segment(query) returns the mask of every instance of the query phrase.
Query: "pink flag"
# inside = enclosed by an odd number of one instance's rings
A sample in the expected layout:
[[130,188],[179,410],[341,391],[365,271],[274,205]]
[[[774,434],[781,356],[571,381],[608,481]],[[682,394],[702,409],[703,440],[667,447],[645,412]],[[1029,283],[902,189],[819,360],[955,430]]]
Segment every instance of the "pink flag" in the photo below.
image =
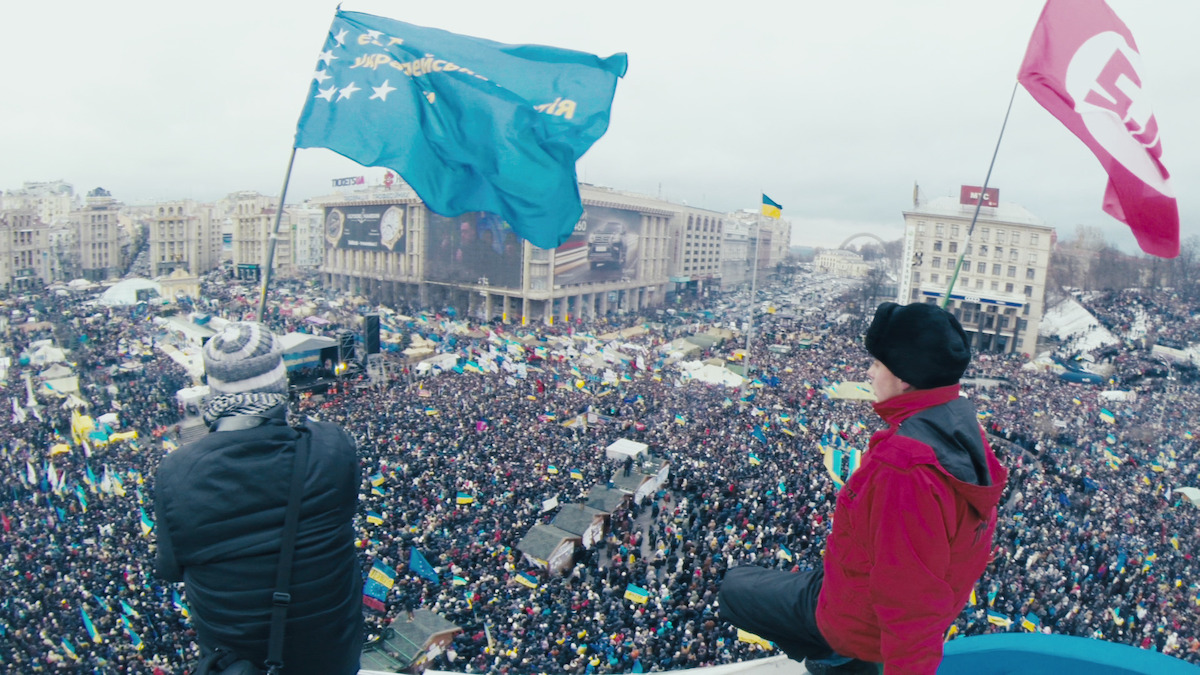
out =
[[1029,93],[1089,147],[1109,175],[1102,209],[1131,228],[1143,252],[1171,259],[1179,254],[1179,220],[1176,200],[1169,182],[1169,174],[1161,162],[1162,149],[1157,121],[1143,86],[1143,64],[1131,33],[1103,0],[1048,0],[1031,38],[1018,78]]

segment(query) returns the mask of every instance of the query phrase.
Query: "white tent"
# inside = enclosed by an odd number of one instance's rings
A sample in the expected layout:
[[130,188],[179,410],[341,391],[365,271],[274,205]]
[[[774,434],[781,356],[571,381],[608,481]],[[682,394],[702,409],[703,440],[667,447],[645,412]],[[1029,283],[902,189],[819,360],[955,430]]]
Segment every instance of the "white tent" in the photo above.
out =
[[1195,506],[1200,507],[1200,489],[1193,487],[1181,487],[1175,489],[1174,492],[1181,494],[1184,498],[1186,500]]
[[625,439],[619,439],[610,444],[606,449],[606,458],[619,460],[623,461],[627,456],[637,461],[639,455],[647,453],[649,447],[647,444]]
[[184,388],[177,391],[176,396],[177,400],[181,405],[185,406],[192,404],[199,406],[210,393],[210,389],[207,385]]
[[419,373],[431,371],[442,371],[452,369],[457,363],[458,359],[457,355],[449,353],[444,353],[433,356],[418,363],[416,368]]
[[101,304],[108,306],[129,306],[134,305],[141,301],[138,296],[141,291],[144,299],[154,300],[162,297],[162,289],[159,283],[143,278],[134,278],[118,282],[104,292],[97,301]]

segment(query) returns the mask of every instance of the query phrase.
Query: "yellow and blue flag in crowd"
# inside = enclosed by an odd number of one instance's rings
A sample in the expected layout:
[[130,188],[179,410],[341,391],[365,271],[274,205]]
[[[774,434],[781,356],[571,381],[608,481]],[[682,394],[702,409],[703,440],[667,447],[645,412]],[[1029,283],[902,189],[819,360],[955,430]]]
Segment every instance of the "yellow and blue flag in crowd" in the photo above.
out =
[[376,511],[368,510],[366,513],[366,519],[368,523],[375,525],[379,525],[383,524],[384,520],[382,514]]
[[648,602],[649,594],[647,590],[631,583],[628,584],[624,594],[624,598],[640,604],[645,604]]
[[1099,415],[1100,419],[1110,424],[1115,424],[1115,416],[1112,412],[1105,408],[1101,408]]
[[140,517],[140,525],[143,536],[148,536],[154,528],[155,524],[146,513],[143,507],[139,507]]
[[187,605],[183,601],[179,593],[178,589],[172,589],[172,601],[173,607],[177,610],[186,618],[190,616],[190,611]]
[[988,622],[1003,627],[1007,627],[1012,624],[1012,620],[1005,614],[991,610],[987,610],[987,618]]
[[554,465],[548,465],[546,473],[553,475],[557,475],[559,472],[558,468]]
[[123,614],[131,616],[135,618],[140,618],[140,614],[126,601],[122,598],[119,603]]
[[572,479],[579,480],[583,480],[583,475],[581,471],[577,469],[572,469],[569,474]]
[[371,491],[372,495],[382,497],[386,495],[387,491],[385,487],[381,486],[372,486]]
[[794,562],[794,555],[790,549],[784,545],[780,545],[779,556],[785,560],[789,562]]
[[61,646],[65,654],[73,660],[78,661],[79,659],[74,646],[67,637],[61,639]]
[[524,572],[518,572],[514,579],[518,583],[531,589],[535,589],[538,587],[539,583],[536,577]]
[[1029,632],[1035,632],[1039,630],[1040,626],[1040,618],[1031,612],[1029,612],[1022,620],[1022,627]]
[[370,476],[370,484],[373,486],[381,486],[386,480],[382,472],[376,472]]
[[471,504],[475,502],[475,498],[471,495],[464,492],[458,492],[456,498],[456,505],[467,505]]
[[375,560],[369,572],[368,577],[389,589],[393,587],[397,575],[396,570],[381,561]]
[[86,631],[89,637],[93,642],[98,644],[104,641],[96,629],[92,621],[85,608],[81,606],[80,609],[82,620]]
[[775,219],[779,219],[781,216],[782,206],[763,193],[762,196],[762,215]]
[[[399,173],[432,211],[448,217],[479,210],[499,214],[518,234],[540,248],[554,248],[570,237],[583,212],[574,168],[578,159],[606,132],[617,81],[628,69],[625,53],[603,58],[576,51],[536,45],[507,45],[362,13],[337,11],[326,38],[296,131],[295,148],[325,147],[363,165],[387,167]],[[368,231],[346,221],[341,236],[363,241]]]

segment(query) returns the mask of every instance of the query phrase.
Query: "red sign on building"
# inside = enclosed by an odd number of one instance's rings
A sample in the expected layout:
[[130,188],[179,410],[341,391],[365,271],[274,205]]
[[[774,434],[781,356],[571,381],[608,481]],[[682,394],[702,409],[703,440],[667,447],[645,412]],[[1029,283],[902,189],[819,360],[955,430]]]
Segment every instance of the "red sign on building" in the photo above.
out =
[[[962,185],[960,193],[960,204],[973,206],[978,202],[982,188],[978,186],[972,186]],[[999,203],[999,191],[995,188],[989,188],[983,195],[982,206],[994,207],[998,207]]]

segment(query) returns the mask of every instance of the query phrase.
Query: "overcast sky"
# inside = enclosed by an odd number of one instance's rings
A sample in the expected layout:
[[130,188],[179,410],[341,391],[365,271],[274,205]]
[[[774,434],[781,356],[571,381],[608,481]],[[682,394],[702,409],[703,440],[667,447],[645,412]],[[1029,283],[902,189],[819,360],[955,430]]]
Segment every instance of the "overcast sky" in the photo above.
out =
[[[508,43],[538,43],[607,55],[626,51],[630,69],[617,88],[609,131],[578,164],[580,180],[721,211],[756,207],[762,190],[782,205],[794,228],[793,243],[831,246],[862,230],[896,239],[916,181],[926,196],[957,195],[960,184],[982,184],[1026,45],[1043,4],[1042,0],[920,0],[691,2],[433,1],[346,0],[344,8]],[[101,185],[127,204],[185,197],[211,201],[239,189],[278,195],[303,100],[336,5],[327,1],[106,2],[41,0],[3,5],[0,16],[6,92],[0,112],[0,189],[19,188],[25,180],[67,180],[81,193]],[[1195,34],[1200,8],[1198,0],[1108,0],[1138,42],[1181,214],[1183,237],[1200,234],[1200,43]],[[1137,250],[1131,233],[1100,210],[1106,176],[1085,146],[1019,88],[991,182],[1004,201],[1022,205],[1069,237],[1078,224],[1099,226],[1125,250]],[[323,148],[298,151],[288,202],[329,193],[332,178],[361,175],[377,181],[384,169],[363,169]]]

